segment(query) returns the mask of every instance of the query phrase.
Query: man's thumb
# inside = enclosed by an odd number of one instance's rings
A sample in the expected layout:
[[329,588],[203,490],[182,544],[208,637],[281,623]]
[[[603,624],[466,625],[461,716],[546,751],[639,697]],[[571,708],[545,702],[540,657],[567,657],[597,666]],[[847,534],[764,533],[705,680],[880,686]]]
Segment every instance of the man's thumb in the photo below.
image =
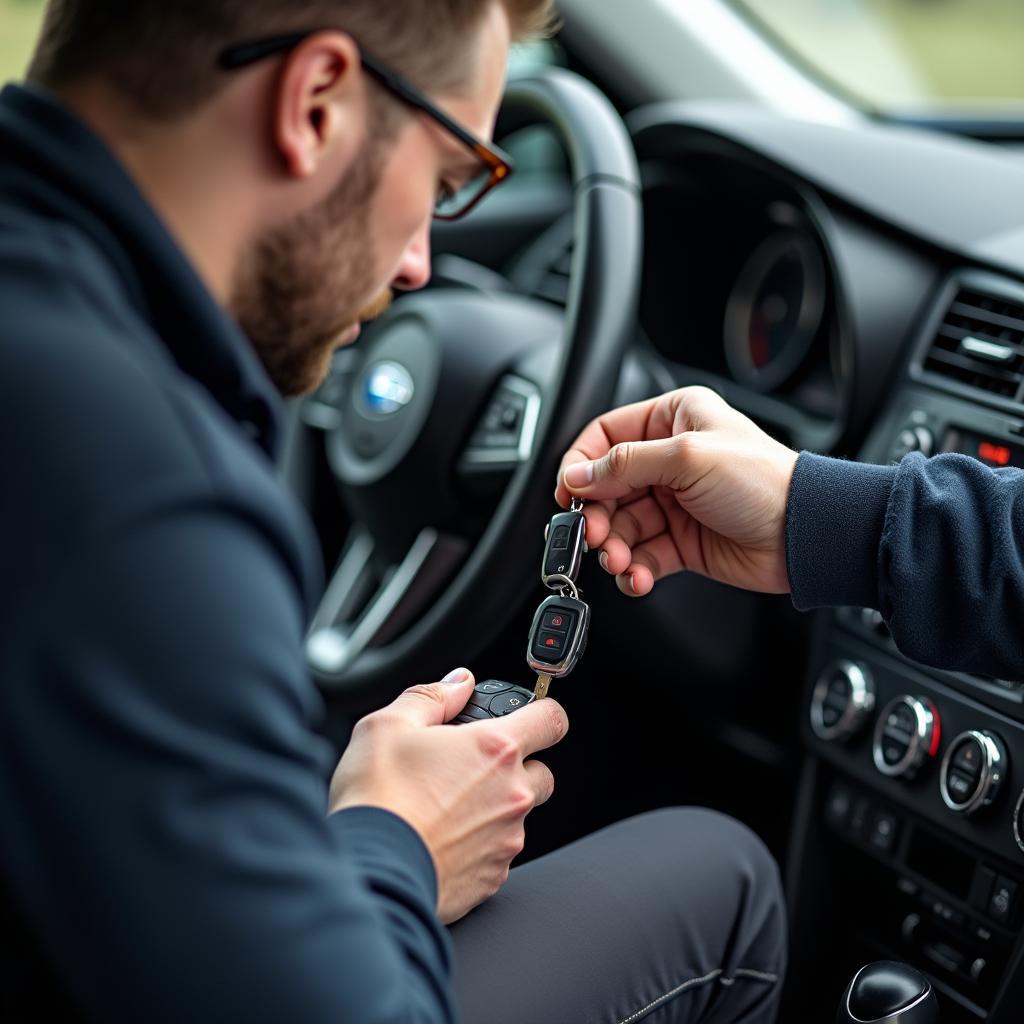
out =
[[682,469],[679,436],[652,441],[623,443],[615,446],[603,458],[589,462],[580,462],[567,467],[564,476],[565,485],[574,495],[591,500],[619,499],[637,490],[655,486],[674,485],[679,479]]
[[405,691],[396,701],[394,706],[406,719],[415,724],[426,726],[439,725],[449,722],[462,711],[472,693],[475,682],[473,674],[466,669],[458,669],[448,675],[441,682],[415,686]]

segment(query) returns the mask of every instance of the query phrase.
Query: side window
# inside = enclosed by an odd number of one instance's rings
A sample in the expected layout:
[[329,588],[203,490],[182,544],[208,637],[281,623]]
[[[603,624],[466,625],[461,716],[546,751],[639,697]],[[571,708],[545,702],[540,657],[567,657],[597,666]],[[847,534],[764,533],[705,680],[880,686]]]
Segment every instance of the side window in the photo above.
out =
[[0,83],[23,78],[40,26],[44,9],[44,0],[0,0]]

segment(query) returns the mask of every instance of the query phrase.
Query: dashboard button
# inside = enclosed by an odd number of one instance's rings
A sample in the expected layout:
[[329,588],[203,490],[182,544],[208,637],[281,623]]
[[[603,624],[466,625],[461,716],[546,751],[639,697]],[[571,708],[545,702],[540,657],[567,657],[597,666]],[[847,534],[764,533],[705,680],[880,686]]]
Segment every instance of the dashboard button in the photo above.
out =
[[889,812],[879,811],[874,817],[868,837],[869,844],[877,850],[887,853],[891,851],[897,840],[899,829],[899,819]]
[[994,732],[973,730],[959,735],[950,744],[943,759],[940,776],[940,794],[947,807],[958,814],[973,815],[990,806],[997,798],[1003,781],[1009,770],[1008,756],[1003,742]]
[[931,701],[909,695],[901,695],[893,700],[882,710],[875,727],[872,749],[874,763],[879,772],[891,778],[912,779],[926,762],[937,754],[940,736],[940,723],[937,709]]
[[1017,892],[1017,884],[1001,875],[997,880],[993,889],[988,909],[989,916],[999,924],[1009,924],[1012,920],[1015,908]]
[[810,712],[810,722],[813,730],[820,739],[830,742],[843,741],[849,739],[862,729],[875,704],[875,688],[869,671],[866,666],[851,661],[843,660],[831,664],[821,673],[813,691]]

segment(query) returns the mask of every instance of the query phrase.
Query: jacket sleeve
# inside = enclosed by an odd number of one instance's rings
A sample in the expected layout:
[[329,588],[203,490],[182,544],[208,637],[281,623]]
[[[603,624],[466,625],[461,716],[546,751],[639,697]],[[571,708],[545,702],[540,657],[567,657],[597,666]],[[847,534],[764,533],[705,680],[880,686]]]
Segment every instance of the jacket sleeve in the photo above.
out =
[[798,462],[791,489],[787,525],[787,561],[793,601],[799,609],[856,604],[881,611],[900,650],[910,658],[933,667],[1014,680],[1024,679],[1024,474],[1020,469],[994,470],[966,456],[951,454],[926,459],[920,454],[909,455],[897,467],[876,467],[803,453]]
[[0,805],[6,824],[0,862],[25,922],[89,1020],[122,1020],[415,1024],[453,1021],[449,939],[435,917],[436,881],[430,853],[410,826],[384,810],[361,808],[326,816],[330,750],[310,726],[323,709],[302,659],[303,617],[297,589],[270,537],[242,516],[211,503],[164,514],[76,556],[55,579],[41,580],[12,624],[19,640],[6,659],[0,741]]

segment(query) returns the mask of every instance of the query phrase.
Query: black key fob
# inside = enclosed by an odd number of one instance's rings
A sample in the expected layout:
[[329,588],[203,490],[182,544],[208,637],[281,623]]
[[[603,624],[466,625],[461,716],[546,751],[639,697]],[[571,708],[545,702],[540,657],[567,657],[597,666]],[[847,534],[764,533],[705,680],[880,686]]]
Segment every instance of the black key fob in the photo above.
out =
[[503,717],[533,702],[535,698],[533,693],[523,688],[510,683],[494,680],[477,683],[468,703],[461,713],[454,719],[454,723],[461,724]]
[[544,557],[541,576],[544,584],[553,589],[563,585],[566,579],[575,583],[580,571],[583,556],[586,551],[585,531],[586,523],[584,516],[579,512],[571,511],[557,514],[553,517],[547,529]]

